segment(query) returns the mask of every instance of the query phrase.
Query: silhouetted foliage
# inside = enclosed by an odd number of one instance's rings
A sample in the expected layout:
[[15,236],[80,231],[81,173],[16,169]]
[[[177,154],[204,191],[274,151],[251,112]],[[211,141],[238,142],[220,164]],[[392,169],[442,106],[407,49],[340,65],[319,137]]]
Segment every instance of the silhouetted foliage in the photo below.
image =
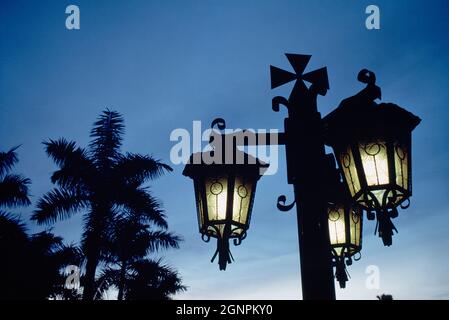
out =
[[[135,238],[121,235],[121,223],[128,218],[122,214],[138,215],[142,222],[156,226],[161,233],[150,233],[146,235],[161,239],[150,241],[152,246],[167,246],[176,247],[175,243],[178,239],[169,233],[163,233],[167,226],[164,213],[159,203],[149,192],[145,185],[148,180],[161,176],[164,172],[172,170],[169,166],[149,156],[129,153],[123,154],[120,149],[124,132],[123,117],[115,111],[106,110],[101,115],[91,131],[91,141],[86,149],[77,147],[75,142],[71,142],[62,138],[58,140],[49,140],[44,143],[47,154],[60,168],[52,174],[51,180],[57,187],[42,197],[38,202],[32,218],[40,224],[50,224],[69,217],[76,212],[82,212],[84,223],[82,238],[82,250],[86,260],[85,275],[83,279],[83,299],[90,300],[94,298],[98,283],[96,279],[97,268],[100,262],[111,262],[111,256],[116,255],[114,262],[134,261],[135,251],[139,251],[141,244],[137,242],[142,240],[138,231]],[[132,253],[132,257],[124,257],[121,253],[124,247]],[[164,241],[161,236],[171,236],[173,241]],[[126,244],[122,244],[118,238],[125,239]]]
[[[161,230],[150,230],[151,221],[147,216],[137,212],[128,212],[116,216],[110,227],[106,259],[109,263],[109,267],[102,274],[103,282],[108,285],[101,289],[105,290],[111,286],[118,288],[118,300],[126,299],[130,296],[129,291],[133,285],[133,279],[149,276],[148,271],[146,275],[141,274],[142,271],[135,266],[144,262],[149,254],[160,249],[175,248],[179,248],[178,243],[182,239],[171,233]],[[168,281],[169,277],[175,277],[177,281],[173,282],[173,287],[165,289],[158,293],[162,296],[167,296],[185,288],[180,285],[181,281],[174,271],[155,262],[155,263],[161,270],[155,267],[155,273],[159,274],[158,278],[162,282]],[[151,296],[138,296],[136,291],[133,297],[136,299],[151,299]],[[158,291],[159,286],[152,287],[153,295]],[[163,279],[165,275],[167,279]]]
[[2,257],[0,265],[0,299],[45,299],[53,297],[63,292],[67,294],[68,290],[64,289],[64,277],[61,272],[66,265],[77,263],[77,249],[63,244],[62,239],[47,231],[28,236],[25,224],[13,214],[2,211],[6,208],[30,205],[29,190],[30,179],[9,172],[18,161],[16,147],[6,152],[0,152],[0,250]]
[[31,182],[29,179],[17,174],[11,174],[10,171],[12,168],[18,161],[17,153],[15,151],[18,147],[14,147],[7,152],[0,152],[0,208],[5,207],[27,206],[31,204],[28,195],[28,186]]
[[379,296],[378,294],[377,299],[380,300],[393,300],[393,296],[389,294],[382,294]]

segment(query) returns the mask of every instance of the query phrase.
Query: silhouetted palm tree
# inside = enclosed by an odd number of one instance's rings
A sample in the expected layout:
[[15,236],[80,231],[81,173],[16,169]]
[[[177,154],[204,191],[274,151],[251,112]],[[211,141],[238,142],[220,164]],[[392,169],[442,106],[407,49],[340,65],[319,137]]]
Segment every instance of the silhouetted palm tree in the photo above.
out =
[[20,299],[26,294],[23,280],[26,275],[33,270],[28,266],[29,270],[26,270],[25,265],[25,253],[28,247],[28,237],[26,233],[26,226],[10,214],[0,213],[0,252],[2,256],[0,266],[0,280],[1,286],[0,295],[0,299]]
[[161,265],[160,260],[156,261],[145,259],[134,263],[132,267],[134,271],[131,278],[128,280],[126,300],[140,300],[144,299],[149,300],[166,300],[170,299],[170,296],[181,291],[185,291],[186,287],[182,285],[177,272],[171,268],[165,265]]
[[64,286],[66,277],[62,271],[68,265],[77,265],[79,261],[79,255],[76,247],[64,245],[61,237],[55,235],[46,231],[29,236],[29,251],[27,259],[30,263],[28,267],[32,266],[32,280],[29,284],[30,289],[34,294],[33,299],[39,299],[56,298],[61,295],[68,293]]
[[2,211],[4,207],[30,206],[28,191],[30,180],[19,175],[9,173],[14,165],[18,162],[16,147],[6,152],[0,152],[0,251],[2,258],[0,265],[0,299],[45,299],[51,297],[63,288],[64,278],[60,272],[63,267],[75,261],[76,248],[65,246],[62,242],[62,238],[58,237],[47,231],[28,236],[25,224],[12,214]]
[[151,231],[150,226],[151,222],[146,215],[136,212],[127,212],[116,217],[111,225],[108,242],[107,253],[107,261],[116,268],[109,267],[104,275],[110,275],[112,278],[103,277],[110,284],[118,288],[118,300],[123,300],[125,291],[130,278],[135,271],[134,268],[135,263],[143,260],[147,255],[160,249],[175,248],[179,247],[178,243],[182,238],[162,230],[157,230]]
[[65,279],[61,273],[61,269],[70,264],[76,263],[76,248],[65,246],[60,238],[47,231],[28,236],[25,225],[18,219],[9,214],[2,214],[0,216],[0,250],[2,257],[2,262],[0,265],[0,299],[26,299],[41,300],[53,297],[63,289]]
[[[124,280],[125,286],[122,297],[126,300],[169,300],[173,294],[186,290],[186,287],[182,285],[181,280],[177,272],[170,267],[161,264],[160,260],[155,261],[150,259],[142,259],[131,262],[127,267],[126,275]],[[121,269],[106,268],[103,272],[100,278],[105,285],[104,290],[109,286],[117,286],[122,280]]]
[[0,207],[6,207],[27,206],[31,204],[28,193],[28,185],[30,184],[30,180],[21,176],[21,175],[9,173],[12,168],[19,160],[15,151],[18,147],[14,147],[7,152],[0,152]]
[[30,204],[28,193],[28,187],[30,180],[19,175],[10,173],[11,170],[18,161],[16,150],[17,146],[6,152],[0,152],[0,252],[2,256],[2,263],[0,263],[0,281],[1,285],[0,296],[1,299],[15,299],[20,298],[23,293],[23,289],[21,286],[23,274],[25,270],[16,268],[23,266],[23,252],[27,249],[28,243],[28,238],[25,225],[10,213],[5,212],[6,208],[10,208],[20,206],[26,206]]
[[149,179],[155,178],[167,171],[172,171],[169,166],[149,156],[128,153],[123,155],[120,151],[124,129],[122,116],[117,112],[106,110],[100,115],[91,132],[92,140],[87,149],[77,147],[75,143],[62,139],[44,142],[47,153],[60,168],[52,174],[51,181],[59,187],[45,194],[38,204],[32,218],[39,223],[53,223],[59,219],[68,218],[74,213],[80,211],[84,213],[84,228],[82,236],[82,248],[87,260],[83,293],[83,299],[92,300],[95,293],[95,277],[98,264],[102,258],[108,237],[106,233],[117,212],[127,210],[145,215],[155,224],[162,228],[168,228],[162,211],[158,209],[157,202],[143,185]]

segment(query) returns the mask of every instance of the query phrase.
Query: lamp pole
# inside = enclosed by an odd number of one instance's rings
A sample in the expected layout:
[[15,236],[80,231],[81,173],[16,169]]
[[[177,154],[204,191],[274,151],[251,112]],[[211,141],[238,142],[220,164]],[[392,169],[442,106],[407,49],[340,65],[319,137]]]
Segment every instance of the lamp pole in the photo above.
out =
[[[288,211],[296,204],[297,214],[299,249],[303,299],[308,300],[335,300],[335,291],[332,258],[332,253],[329,236],[327,211],[330,189],[336,185],[332,175],[332,168],[325,153],[323,123],[320,114],[317,109],[317,96],[326,94],[328,88],[327,69],[323,68],[303,74],[311,55],[286,54],[296,73],[296,74],[271,66],[271,75],[272,89],[290,81],[297,80],[288,99],[280,96],[273,97],[272,107],[275,112],[280,111],[280,104],[288,108],[288,116],[284,121],[285,132],[279,134],[276,140],[278,145],[285,145],[286,149],[288,183],[293,185],[295,198],[293,203],[286,205],[286,197],[283,195],[278,198],[278,208],[282,211]],[[265,144],[272,145],[271,139],[259,139],[256,134],[255,145]],[[310,82],[311,86],[307,87],[303,80]],[[245,139],[236,139],[242,142]]]
[[[286,54],[296,73],[295,75],[271,66],[272,89],[294,78],[296,82],[288,100],[282,97],[273,97],[273,110],[278,111],[281,104],[288,108],[288,117],[284,120],[288,183],[293,185],[297,213],[298,233],[303,299],[308,300],[335,300],[335,292],[332,259],[332,253],[329,237],[327,209],[329,178],[330,167],[325,154],[324,137],[321,116],[317,109],[317,95],[324,95],[328,88],[327,73],[325,67],[305,75],[302,74],[310,58],[308,55],[296,55]],[[312,83],[310,87],[305,86],[304,79]]]

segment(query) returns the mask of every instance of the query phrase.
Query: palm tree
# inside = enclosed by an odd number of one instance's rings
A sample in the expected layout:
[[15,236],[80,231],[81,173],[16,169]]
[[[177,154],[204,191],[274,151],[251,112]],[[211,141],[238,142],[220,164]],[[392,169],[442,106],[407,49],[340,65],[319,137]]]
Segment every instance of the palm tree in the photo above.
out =
[[33,280],[29,282],[27,286],[34,295],[30,296],[34,299],[41,299],[56,298],[61,295],[66,294],[70,291],[65,288],[65,276],[62,271],[67,265],[77,265],[79,261],[79,253],[76,247],[64,245],[61,237],[57,236],[48,231],[44,231],[39,233],[34,234],[29,237],[29,247],[27,259],[29,262],[28,267],[32,264],[33,268],[32,274]]
[[[160,260],[153,260],[146,258],[133,261],[127,267],[126,277],[124,281],[125,285],[125,289],[123,292],[123,299],[128,300],[169,300],[173,294],[186,290],[186,287],[181,284],[181,279],[176,271],[170,267],[162,264]],[[110,286],[118,286],[121,282],[122,275],[120,269],[107,268],[103,272],[100,278],[101,282],[105,284],[103,291]]]
[[26,265],[24,252],[27,250],[28,244],[28,237],[26,233],[26,228],[24,224],[11,214],[4,213],[0,213],[0,250],[2,257],[2,263],[0,263],[0,281],[1,285],[0,296],[0,300],[11,299],[20,299],[27,292],[24,283],[24,276],[29,274],[30,270],[25,270],[24,266]]
[[60,168],[52,174],[51,181],[58,186],[43,196],[39,201],[32,218],[40,224],[50,224],[62,219],[70,217],[73,213],[82,211],[84,220],[82,239],[82,249],[86,258],[86,265],[83,294],[83,299],[88,300],[93,299],[95,292],[95,277],[98,265],[103,255],[106,243],[108,226],[112,223],[116,212],[127,210],[145,215],[156,225],[165,230],[167,226],[164,213],[156,207],[157,202],[143,185],[149,180],[158,177],[166,171],[172,170],[169,166],[149,156],[129,153],[124,154],[120,152],[124,130],[123,117],[115,111],[105,110],[101,115],[91,131],[91,142],[86,149],[77,147],[75,142],[70,142],[62,138],[58,140],[51,140],[44,142],[46,152]]
[[178,242],[182,241],[180,237],[163,230],[150,231],[151,222],[146,215],[136,212],[128,212],[116,217],[111,225],[107,249],[107,261],[111,264],[117,267],[117,269],[109,267],[103,277],[109,285],[115,285],[118,289],[118,300],[123,300],[125,291],[130,278],[135,272],[135,264],[143,260],[147,255],[160,249],[175,248],[179,248]]
[[19,175],[10,173],[11,169],[18,161],[16,147],[6,152],[0,152],[0,249],[4,263],[0,263],[0,281],[2,289],[0,293],[0,299],[45,299],[53,295],[63,287],[63,277],[59,270],[65,266],[74,262],[76,251],[73,247],[65,246],[62,242],[62,238],[58,237],[47,231],[28,236],[25,224],[16,216],[1,210],[2,207],[8,207],[27,206],[31,204],[28,193],[30,180]]
[[7,213],[4,209],[13,207],[30,205],[30,201],[28,193],[28,188],[30,180],[19,175],[10,173],[11,170],[18,161],[16,150],[17,146],[6,152],[0,152],[0,251],[2,255],[2,262],[0,265],[0,281],[2,288],[0,295],[0,299],[9,299],[20,298],[24,288],[20,288],[25,270],[16,268],[22,266],[23,258],[22,252],[26,249],[28,242],[25,225],[10,213]]
[[66,246],[62,243],[62,238],[58,237],[47,231],[28,236],[25,225],[18,219],[9,214],[2,213],[0,216],[0,251],[4,262],[0,264],[0,281],[2,290],[0,290],[0,299],[23,299],[42,300],[54,296],[63,290],[64,278],[60,271],[69,264],[75,263],[76,259],[76,249],[72,247]]
[[31,204],[28,193],[28,185],[32,182],[27,178],[25,178],[20,175],[9,173],[12,168],[18,161],[18,159],[16,151],[17,147],[15,147],[6,152],[0,152],[0,207],[8,207],[27,206]]

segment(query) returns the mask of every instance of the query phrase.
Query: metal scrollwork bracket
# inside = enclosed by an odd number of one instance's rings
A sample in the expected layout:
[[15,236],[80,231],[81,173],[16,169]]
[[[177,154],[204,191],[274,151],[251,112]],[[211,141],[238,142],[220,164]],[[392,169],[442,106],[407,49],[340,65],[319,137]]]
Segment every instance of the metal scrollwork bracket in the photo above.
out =
[[297,201],[294,201],[290,204],[286,205],[286,203],[287,199],[285,195],[282,195],[278,197],[277,202],[277,207],[279,211],[285,212],[289,211],[295,206],[296,202]]
[[280,105],[284,105],[289,111],[289,104],[288,100],[284,97],[281,96],[277,96],[272,99],[272,110],[276,112],[279,112],[280,110]]

